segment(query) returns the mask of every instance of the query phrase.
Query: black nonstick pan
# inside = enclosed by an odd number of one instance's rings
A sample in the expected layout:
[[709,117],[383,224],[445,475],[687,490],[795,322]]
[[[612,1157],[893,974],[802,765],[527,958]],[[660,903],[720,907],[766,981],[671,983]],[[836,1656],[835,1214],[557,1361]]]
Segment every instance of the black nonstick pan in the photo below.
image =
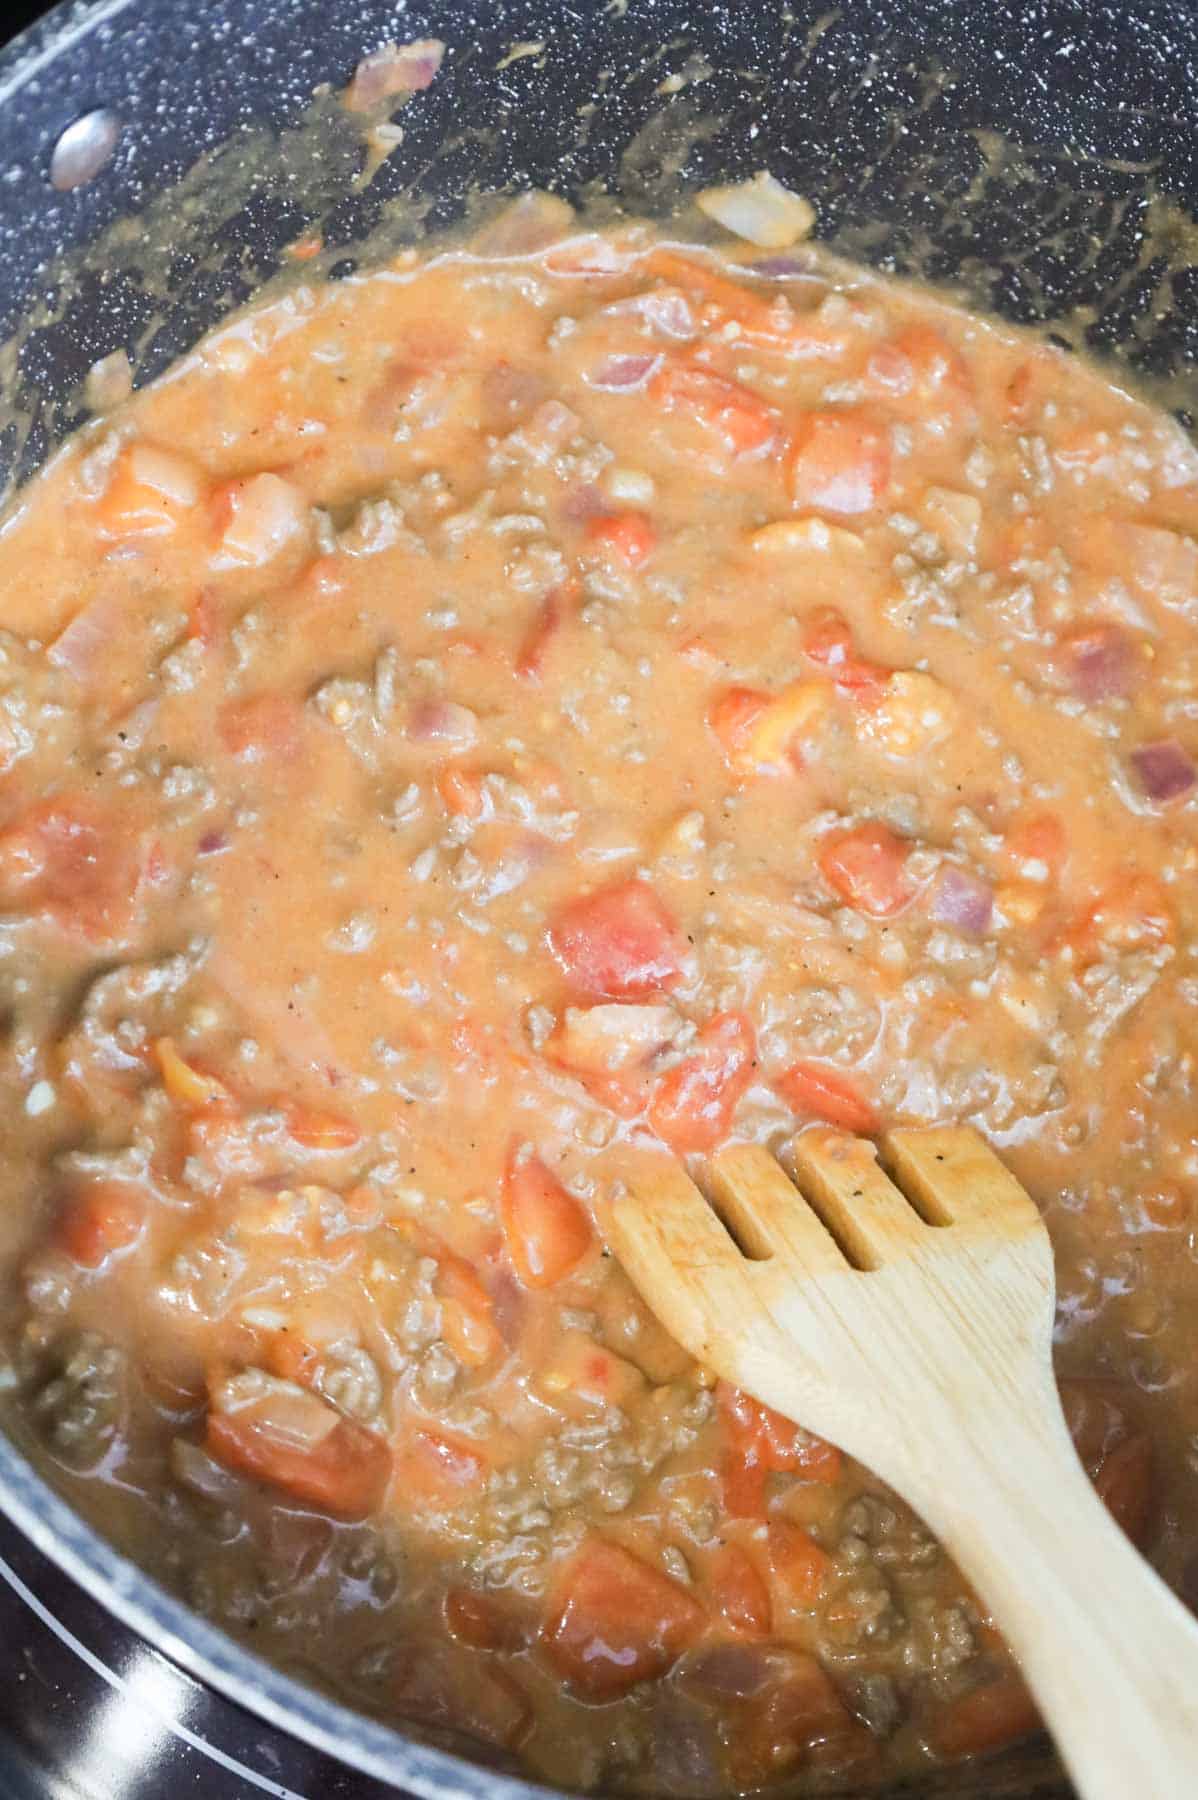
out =
[[[697,187],[765,168],[816,203],[820,234],[849,255],[933,282],[1013,321],[1043,325],[1061,344],[1113,357],[1192,425],[1198,412],[1198,85],[1194,15],[1178,0],[840,0],[410,0],[76,0],[50,12],[0,54],[0,482],[19,484],[86,415],[82,379],[97,359],[123,347],[143,382],[281,273],[284,246],[319,227],[334,279],[364,264],[383,246],[462,223],[494,195],[541,187],[590,206],[668,215]],[[184,1607],[106,1545],[0,1434],[0,1506],[41,1550],[127,1624],[204,1682],[343,1762],[431,1800],[499,1800],[539,1791],[517,1779],[361,1718],[280,1674]],[[363,186],[361,136],[323,88],[343,87],[361,56],[391,38],[444,40],[447,57],[435,83],[402,111],[403,141]],[[1045,1748],[951,1772],[918,1793],[1037,1800],[1069,1793]]]

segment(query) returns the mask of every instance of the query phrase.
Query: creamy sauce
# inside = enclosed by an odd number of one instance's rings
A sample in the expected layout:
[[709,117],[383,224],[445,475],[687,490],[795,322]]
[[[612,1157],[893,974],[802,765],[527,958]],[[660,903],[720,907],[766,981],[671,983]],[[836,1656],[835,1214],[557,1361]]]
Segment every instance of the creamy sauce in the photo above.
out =
[[951,1565],[909,1510],[838,1452],[713,1384],[650,1318],[602,1243],[605,1200],[634,1167],[743,1138],[777,1145],[816,1120],[854,1131],[967,1119],[988,1135],[1043,1206],[1058,1257],[1058,1359],[1078,1446],[1108,1503],[1183,1590],[1195,1542],[1193,1002],[1198,458],[1171,420],[1044,345],[812,255],[733,265],[630,227],[510,259],[460,253],[296,292],[234,323],[64,451],[6,521],[0,679],[0,1092],[12,1426],[84,1512],[194,1603],[286,1664],[381,1716],[480,1741],[554,1782],[689,1794],[796,1779],[858,1784],[994,1747],[1036,1726],[1009,1655]]

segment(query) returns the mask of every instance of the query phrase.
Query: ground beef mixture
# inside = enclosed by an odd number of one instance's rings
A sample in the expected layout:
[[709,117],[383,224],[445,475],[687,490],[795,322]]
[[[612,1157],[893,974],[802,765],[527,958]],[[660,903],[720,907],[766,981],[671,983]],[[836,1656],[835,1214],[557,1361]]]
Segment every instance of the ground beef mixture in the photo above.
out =
[[781,257],[671,243],[634,224],[593,236],[565,224],[551,243],[479,245],[288,293],[223,329],[171,374],[85,430],[22,495],[4,523],[0,651],[0,1117],[3,1378],[11,1429],[82,1511],[205,1614],[357,1707],[569,1785],[692,1796],[792,1779],[805,1791],[866,1784],[995,1747],[1036,1727],[1018,1672],[984,1610],[916,1517],[865,1470],[696,1367],[648,1313],[604,1243],[605,1201],[646,1160],[703,1160],[730,1138],[780,1145],[815,1120],[848,1129],[971,1121],[1042,1204],[1058,1257],[1058,1366],[1079,1451],[1112,1510],[1183,1591],[1198,1540],[1194,1205],[1198,670],[1198,457],[1173,422],[1048,346],[802,251]]

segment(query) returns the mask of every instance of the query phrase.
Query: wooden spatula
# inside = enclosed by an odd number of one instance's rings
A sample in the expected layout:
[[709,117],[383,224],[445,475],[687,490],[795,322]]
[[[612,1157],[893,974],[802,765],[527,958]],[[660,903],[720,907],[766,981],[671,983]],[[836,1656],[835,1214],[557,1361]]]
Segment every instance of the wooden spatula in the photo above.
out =
[[667,1163],[613,1202],[610,1242],[649,1305],[691,1354],[725,1378],[868,1465],[918,1510],[983,1598],[1018,1658],[1079,1791],[1089,1800],[1194,1800],[1198,1793],[1198,1626],[1110,1518],[1078,1462],[1062,1415],[1050,1359],[1055,1280],[1049,1239],[1033,1202],[975,1132],[956,1128],[893,1132],[880,1146],[821,1128],[802,1132],[785,1151],[793,1181],[766,1150],[742,1144],[723,1151],[710,1165],[710,1205],[678,1164]]

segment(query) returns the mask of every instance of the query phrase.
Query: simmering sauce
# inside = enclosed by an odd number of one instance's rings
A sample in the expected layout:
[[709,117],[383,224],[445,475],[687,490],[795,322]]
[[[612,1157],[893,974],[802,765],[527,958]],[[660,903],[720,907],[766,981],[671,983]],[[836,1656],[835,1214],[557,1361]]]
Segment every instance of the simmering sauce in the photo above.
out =
[[26,490],[4,526],[0,620],[0,1065],[4,1372],[11,1429],[85,1514],[204,1613],[363,1710],[507,1758],[556,1783],[680,1794],[877,1781],[999,1746],[1037,1723],[1013,1662],[983,1610],[919,1520],[866,1471],[697,1368],[646,1311],[604,1243],[604,1203],[635,1166],[746,1139],[777,1146],[814,1121],[869,1135],[888,1125],[972,1121],[1042,1204],[1058,1257],[1058,1366],[1080,1454],[1115,1515],[1184,1592],[1198,1545],[1194,1054],[1198,705],[1198,458],[1172,421],[1051,348],[817,257],[724,258],[628,227],[509,257],[459,251],[291,294],[239,320],[78,439]]

